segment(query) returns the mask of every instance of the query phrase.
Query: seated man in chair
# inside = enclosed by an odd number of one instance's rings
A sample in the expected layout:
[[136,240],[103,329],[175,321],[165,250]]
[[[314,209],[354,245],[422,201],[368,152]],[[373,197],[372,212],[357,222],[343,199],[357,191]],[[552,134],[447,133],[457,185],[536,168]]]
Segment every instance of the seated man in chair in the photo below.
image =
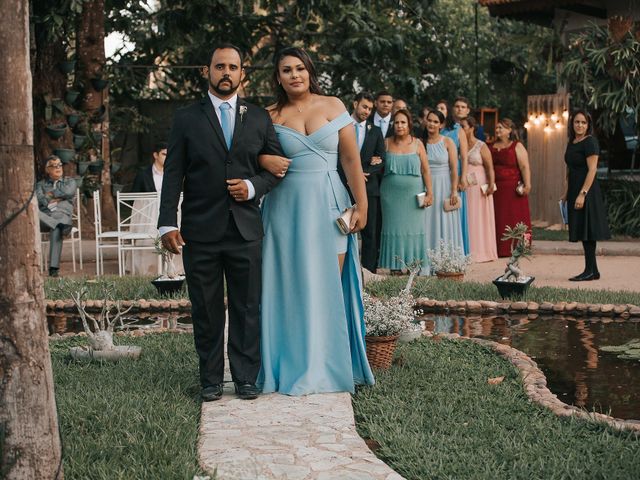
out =
[[46,178],[38,182],[36,186],[36,193],[38,201],[40,226],[42,231],[50,231],[50,260],[49,275],[56,278],[59,274],[59,266],[62,247],[63,235],[69,234],[72,228],[73,203],[76,192],[76,183],[74,179],[63,177],[62,163],[59,157],[52,155],[47,158],[45,169]]

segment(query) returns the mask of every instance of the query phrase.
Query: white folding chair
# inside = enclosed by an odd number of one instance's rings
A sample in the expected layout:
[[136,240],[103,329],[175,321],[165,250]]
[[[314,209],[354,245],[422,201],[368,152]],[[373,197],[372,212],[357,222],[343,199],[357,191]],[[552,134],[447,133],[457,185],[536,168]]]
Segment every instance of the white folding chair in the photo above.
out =
[[[157,192],[131,193],[117,192],[118,240],[119,276],[125,275],[125,255],[127,251],[131,252],[131,274],[135,273],[135,253],[143,250],[155,252],[154,240],[157,235],[157,224],[159,208],[159,198]],[[158,254],[156,262],[159,271],[161,260]]]
[[[76,242],[78,245],[79,261],[80,269],[83,270],[83,259],[81,233],[80,191],[77,187],[73,204],[72,221],[72,228],[70,232],[70,239],[72,251],[72,258],[73,272],[76,272]],[[42,250],[41,269],[43,271],[48,268],[49,239],[49,232],[41,232],[41,245]]]
[[95,234],[96,252],[96,275],[104,275],[103,256],[103,249],[118,249],[118,231],[103,231],[102,228],[101,207],[100,196],[100,190],[93,191],[94,217]]

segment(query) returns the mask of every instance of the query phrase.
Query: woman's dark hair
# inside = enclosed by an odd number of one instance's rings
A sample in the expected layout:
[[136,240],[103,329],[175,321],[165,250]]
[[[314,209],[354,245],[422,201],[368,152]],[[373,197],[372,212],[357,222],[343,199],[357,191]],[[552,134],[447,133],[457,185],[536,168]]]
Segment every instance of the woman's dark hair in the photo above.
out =
[[476,125],[477,123],[475,118],[471,115],[468,116],[462,119],[460,123],[464,122],[463,121],[467,123],[474,133],[475,133],[476,129]]
[[443,104],[446,106],[447,110],[447,114],[443,123],[445,124],[445,128],[451,130],[455,129],[455,122],[452,116],[452,112],[449,104],[446,100],[442,99],[436,103],[436,108],[438,104]]
[[304,49],[293,47],[287,47],[279,51],[274,55],[273,62],[274,67],[273,78],[274,90],[276,93],[276,110],[279,111],[288,103],[288,97],[284,89],[278,80],[279,64],[284,57],[291,56],[295,57],[301,60],[309,74],[309,88],[311,93],[320,95],[324,95],[318,83],[316,69],[310,57]]
[[[426,117],[427,119],[430,114],[436,115],[440,123],[440,124],[444,124],[446,122],[446,118],[444,114],[440,111],[436,109],[429,109],[428,113],[427,113]],[[439,102],[437,103],[441,103],[443,102]]]
[[568,121],[568,131],[569,141],[573,141],[576,135],[574,130],[573,123],[575,118],[578,114],[582,114],[585,118],[588,124],[586,135],[593,135],[593,123],[591,115],[587,111],[583,109],[578,109],[573,111]]
[[509,135],[509,140],[514,141],[519,141],[519,137],[517,132],[517,128],[514,122],[510,119],[505,117],[505,118],[500,119],[497,123],[502,125],[507,128],[511,130],[510,134]]
[[[413,122],[411,114],[407,109],[400,109],[393,114],[392,119],[392,120],[395,124],[395,119],[399,113],[403,115],[407,118],[408,124],[409,135],[412,135],[413,129]],[[395,134],[395,128],[394,130],[394,136]]]

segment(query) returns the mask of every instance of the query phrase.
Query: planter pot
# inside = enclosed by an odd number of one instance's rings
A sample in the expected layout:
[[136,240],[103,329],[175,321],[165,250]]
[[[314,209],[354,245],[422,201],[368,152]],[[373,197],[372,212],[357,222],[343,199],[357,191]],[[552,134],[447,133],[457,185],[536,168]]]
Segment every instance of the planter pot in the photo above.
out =
[[104,163],[101,159],[100,161],[90,162],[88,164],[88,172],[95,175],[100,174],[103,168],[104,164]]
[[80,95],[80,92],[73,90],[68,90],[65,94],[65,101],[68,105],[73,106],[73,105],[76,101]]
[[91,133],[94,144],[101,145],[102,139],[102,132],[96,131],[95,131]]
[[57,124],[59,125],[55,125],[47,126],[45,128],[46,132],[49,136],[49,137],[53,139],[58,139],[65,135],[66,129],[66,125],[64,124]]
[[106,350],[95,350],[90,347],[72,347],[68,350],[73,360],[84,361],[100,360],[115,361],[123,359],[138,359],[140,356],[142,348],[138,346],[115,346],[114,348]]
[[83,135],[74,134],[73,139],[73,143],[75,148],[78,149],[82,148],[86,141],[87,137]]
[[461,282],[462,281],[463,281],[464,276],[464,272],[436,272],[436,274],[437,278],[442,279],[447,279]]
[[100,91],[107,87],[109,81],[101,78],[91,78],[90,81],[93,87],[96,91]]
[[59,149],[55,149],[53,150],[53,154],[59,157],[62,163],[65,164],[70,162],[74,160],[76,155],[76,151],[72,149],[68,149],[60,148]]
[[73,128],[74,127],[77,125],[80,119],[80,116],[81,115],[73,113],[75,114],[69,114],[67,117],[67,122],[69,126]]
[[377,337],[371,336],[365,336],[367,358],[371,367],[377,369],[388,369],[391,365],[394,353],[399,335],[395,335],[391,336],[381,336]]
[[78,173],[79,175],[83,175],[87,172],[90,162],[83,161],[79,161],[81,162],[78,162]]
[[51,106],[61,114],[64,114],[65,105],[63,100],[59,98],[56,98],[51,101]]
[[91,116],[91,122],[94,123],[100,123],[104,121],[106,117],[106,107],[102,104]]
[[163,296],[166,295],[170,295],[179,292],[183,288],[184,280],[184,276],[176,279],[163,279],[157,278],[151,282],[157,289],[159,294]]
[[493,280],[493,284],[497,286],[500,296],[504,299],[510,299],[516,297],[522,297],[526,292],[531,283],[535,280],[535,277],[531,277],[525,282],[512,282],[504,281],[497,279]]
[[119,163],[112,163],[111,166],[111,174],[114,174],[118,172],[121,168],[121,164]]
[[75,60],[71,60],[67,61],[59,62],[58,66],[59,70],[64,74],[68,74],[73,72],[75,67]]

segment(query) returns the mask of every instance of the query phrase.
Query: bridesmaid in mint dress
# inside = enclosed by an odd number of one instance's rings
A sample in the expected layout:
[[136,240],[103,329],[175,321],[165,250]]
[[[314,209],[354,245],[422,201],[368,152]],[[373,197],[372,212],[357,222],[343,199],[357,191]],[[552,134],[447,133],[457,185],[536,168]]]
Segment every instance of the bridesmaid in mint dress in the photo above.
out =
[[463,249],[460,209],[444,212],[445,201],[452,205],[456,205],[460,200],[457,194],[458,177],[457,168],[457,154],[453,141],[440,133],[442,127],[445,121],[444,115],[438,109],[428,113],[426,121],[427,135],[426,147],[431,173],[434,195],[433,208],[426,210],[426,248],[434,250],[439,248],[440,239],[444,241],[451,249]]
[[261,158],[261,165],[278,175],[286,174],[280,184],[264,197],[262,208],[265,236],[263,242],[263,283],[261,307],[261,337],[262,365],[258,380],[264,393],[273,392],[295,395],[340,391],[353,392],[356,384],[374,384],[374,378],[366,358],[361,271],[355,234],[343,235],[335,223],[338,216],[351,205],[350,198],[338,175],[337,164],[339,156],[357,205],[351,224],[354,233],[366,224],[367,201],[364,180],[351,117],[338,98],[323,96],[317,82],[313,65],[305,51],[297,48],[287,48],[277,54],[275,60],[278,103],[269,109],[283,150],[290,161],[290,165],[278,158]]
[[[433,195],[428,161],[425,149],[421,142],[410,134],[413,129],[411,123],[411,114],[403,109],[396,112],[393,117],[394,136],[386,140],[385,174],[382,180],[380,192],[382,211],[382,223],[379,267],[393,270],[399,270],[416,261],[420,261],[423,273],[429,275],[429,269],[424,267],[428,264],[425,235],[426,227],[424,220],[424,208],[430,206],[433,200]],[[418,204],[416,195],[426,191],[422,205]]]
[[436,107],[445,117],[441,134],[448,137],[454,142],[456,149],[456,157],[458,160],[458,189],[461,202],[460,214],[464,253],[469,254],[471,249],[470,246],[470,238],[468,224],[468,216],[467,197],[466,190],[468,186],[467,178],[468,170],[468,146],[467,139],[459,123],[456,123],[450,113],[448,102],[441,100]]

